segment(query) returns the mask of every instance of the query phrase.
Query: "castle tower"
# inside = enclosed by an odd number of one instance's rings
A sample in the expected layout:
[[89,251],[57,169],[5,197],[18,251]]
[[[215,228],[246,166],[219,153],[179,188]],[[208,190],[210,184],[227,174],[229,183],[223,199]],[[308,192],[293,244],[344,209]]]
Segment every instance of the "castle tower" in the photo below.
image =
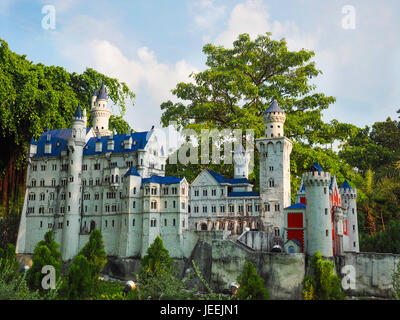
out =
[[352,252],[359,252],[359,242],[358,229],[357,206],[356,202],[357,196],[357,191],[355,188],[351,188],[350,184],[346,180],[339,190],[341,197],[342,205],[347,213],[347,231],[348,241],[345,245],[345,250]]
[[303,174],[303,182],[306,189],[306,197],[307,201],[306,208],[306,223],[307,237],[305,247],[305,252],[310,255],[314,255],[318,251],[325,257],[333,257],[332,220],[330,204],[329,186],[331,182],[331,176],[329,172],[324,172],[316,162],[311,169],[311,171]]
[[284,136],[284,125],[286,118],[285,112],[279,106],[275,100],[265,112],[263,117],[265,125],[265,138],[255,139],[260,155],[260,194],[263,205],[262,206],[264,214],[264,222],[268,222],[279,228],[281,234],[283,234],[284,218],[284,208],[290,206],[291,193],[290,190],[290,154],[292,150],[292,142]]
[[62,236],[61,252],[63,261],[71,259],[76,255],[78,251],[80,227],[80,216],[81,194],[80,188],[81,186],[81,175],[83,155],[83,148],[86,143],[86,130],[85,121],[79,105],[78,106],[72,121],[72,128],[71,137],[67,140],[69,164],[68,162],[68,174],[66,198],[66,210],[64,214]]
[[108,109],[107,104],[108,98],[105,86],[103,80],[101,87],[97,94],[96,91],[92,97],[92,108],[91,112],[93,119],[93,128],[96,134],[98,133],[102,136],[107,136],[111,134],[111,132],[108,128],[109,124],[109,119],[111,115],[111,111]]
[[241,143],[240,145],[234,152],[233,150],[234,171],[234,178],[237,179],[244,178],[248,178],[249,165],[250,161],[250,156],[249,152],[244,149]]

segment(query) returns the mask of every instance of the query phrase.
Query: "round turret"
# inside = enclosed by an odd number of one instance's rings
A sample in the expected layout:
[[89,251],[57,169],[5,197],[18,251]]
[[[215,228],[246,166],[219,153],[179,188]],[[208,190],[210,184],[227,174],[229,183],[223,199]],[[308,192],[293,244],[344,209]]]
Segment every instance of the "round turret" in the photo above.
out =
[[285,112],[281,109],[276,101],[273,101],[269,108],[264,112],[263,119],[266,127],[265,132],[265,137],[269,138],[284,137],[284,125],[286,118]]
[[313,255],[318,251],[325,257],[329,257],[333,256],[332,229],[332,225],[330,209],[329,187],[331,180],[331,176],[329,172],[324,172],[317,162],[315,163],[310,172],[303,174],[303,181],[306,191],[306,196],[307,202],[306,209],[307,231],[307,236],[306,251],[309,255]]
[[[107,104],[108,98],[105,85],[102,80],[102,85],[98,92],[97,96],[93,95],[92,100],[92,107],[93,127],[96,133],[99,132],[103,136],[107,136],[112,132],[108,129],[109,123],[109,119],[111,115],[111,111],[108,109]],[[97,99],[94,101],[94,97]]]
[[357,213],[357,201],[356,203],[357,195],[357,190],[351,187],[349,183],[345,181],[339,190],[341,197],[342,202],[342,206],[346,209],[347,215],[347,227],[348,243],[346,249],[348,251],[359,252],[358,222]]

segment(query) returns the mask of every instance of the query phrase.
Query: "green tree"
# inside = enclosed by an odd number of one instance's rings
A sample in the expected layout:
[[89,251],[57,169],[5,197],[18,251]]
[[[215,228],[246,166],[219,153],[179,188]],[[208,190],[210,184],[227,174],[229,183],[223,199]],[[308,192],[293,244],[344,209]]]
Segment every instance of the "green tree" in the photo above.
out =
[[311,261],[310,268],[310,275],[306,276],[303,281],[304,291],[303,289],[304,298],[308,300],[342,300],[346,298],[342,290],[341,286],[341,282],[338,276],[334,272],[334,265],[332,262],[323,260],[322,255],[318,252],[316,252]]
[[[16,258],[16,249],[14,245],[10,244],[6,245],[6,249],[1,249],[0,247],[0,258],[3,262],[1,266],[3,268],[9,268],[14,271],[18,273],[19,265]],[[2,270],[0,267],[0,272],[1,274]]]
[[171,257],[170,259],[169,251],[164,247],[162,239],[158,236],[157,236],[151,246],[147,250],[146,255],[142,259],[142,264],[140,273],[143,278],[151,277],[156,275],[167,274],[171,274],[174,263]]
[[92,269],[88,260],[84,255],[78,254],[73,260],[68,270],[67,276],[65,280],[63,289],[62,291],[64,296],[68,299],[84,299],[88,298],[92,291],[93,280],[92,277]]
[[264,280],[258,275],[256,270],[254,266],[251,262],[247,262],[244,266],[242,273],[238,276],[237,280],[239,285],[239,289],[237,294],[237,298],[241,300],[265,300],[269,299],[269,294],[268,290],[264,286]]
[[[164,127],[175,121],[177,129],[192,129],[199,133],[203,129],[242,129],[254,129],[256,139],[264,135],[263,113],[275,99],[288,116],[285,125],[285,135],[294,142],[291,158],[292,195],[300,185],[300,175],[318,159],[324,169],[337,175],[339,181],[344,181],[343,176],[349,179],[351,167],[342,161],[330,148],[335,141],[344,141],[356,131],[356,127],[348,124],[344,124],[334,120],[330,123],[326,123],[321,119],[323,113],[336,99],[317,92],[312,80],[322,73],[312,61],[315,52],[307,50],[289,51],[285,40],[276,41],[271,39],[270,34],[266,33],[253,40],[246,34],[239,35],[238,39],[234,41],[232,49],[208,44],[203,47],[203,52],[207,58],[206,62],[207,70],[191,75],[193,82],[187,83],[178,83],[172,92],[179,102],[167,101],[161,104],[162,114],[161,121]],[[189,181],[201,171],[202,166],[167,163],[166,171],[181,177],[185,176]],[[255,146],[255,169],[250,181],[258,187],[258,152]],[[212,165],[212,169],[225,174],[231,174],[231,165],[221,165]]]
[[56,283],[60,277],[60,271],[62,263],[61,259],[61,255],[58,243],[54,240],[52,231],[48,231],[45,235],[43,240],[36,244],[32,258],[32,267],[28,270],[27,275],[27,282],[31,289],[36,290],[38,289],[42,294],[45,291],[42,287],[41,282],[45,274],[42,274],[42,268],[47,265],[51,265],[55,268],[56,276]]
[[99,229],[94,229],[90,235],[89,240],[78,254],[84,256],[87,260],[90,268],[91,282],[91,287],[90,287],[92,291],[96,289],[98,281],[99,275],[107,261],[107,256],[104,248],[104,244],[101,233]]

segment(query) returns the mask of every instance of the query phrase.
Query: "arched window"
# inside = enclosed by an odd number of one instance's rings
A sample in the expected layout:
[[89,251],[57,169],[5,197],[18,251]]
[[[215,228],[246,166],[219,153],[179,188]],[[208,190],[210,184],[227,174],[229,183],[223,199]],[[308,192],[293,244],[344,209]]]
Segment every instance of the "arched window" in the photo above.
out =
[[95,221],[92,220],[90,224],[90,232],[92,232],[95,228],[96,226]]
[[36,181],[37,180],[33,179],[31,181],[31,186],[34,187],[36,186]]

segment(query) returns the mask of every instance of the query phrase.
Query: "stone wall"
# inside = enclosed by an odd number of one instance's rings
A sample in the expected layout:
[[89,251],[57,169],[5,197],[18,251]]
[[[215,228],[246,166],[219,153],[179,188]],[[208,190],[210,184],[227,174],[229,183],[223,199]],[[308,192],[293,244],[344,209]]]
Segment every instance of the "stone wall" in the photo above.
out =
[[235,242],[227,240],[213,240],[212,246],[211,286],[217,291],[228,291],[231,282],[236,281],[238,275],[242,272],[244,264],[249,261],[253,263],[259,275],[264,279],[266,288],[269,290],[271,299],[301,299],[302,281],[304,277],[306,268],[305,257],[303,254],[288,254],[253,251]]

